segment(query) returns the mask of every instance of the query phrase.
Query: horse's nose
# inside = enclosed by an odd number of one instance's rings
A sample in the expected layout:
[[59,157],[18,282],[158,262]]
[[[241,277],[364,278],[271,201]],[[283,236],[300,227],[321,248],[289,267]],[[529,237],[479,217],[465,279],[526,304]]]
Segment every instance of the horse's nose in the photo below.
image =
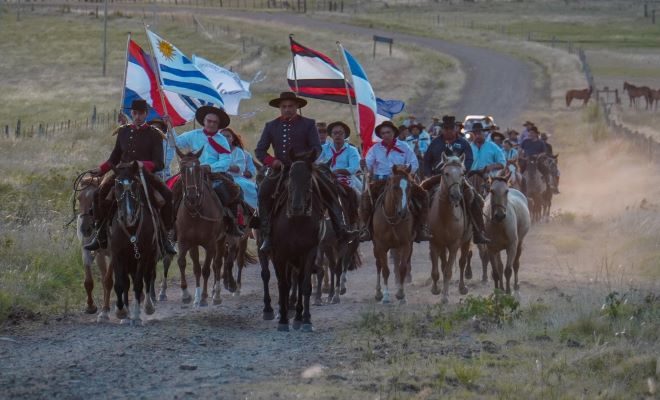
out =
[[506,214],[501,212],[499,212],[495,214],[495,220],[498,222],[500,222],[504,220],[506,216]]

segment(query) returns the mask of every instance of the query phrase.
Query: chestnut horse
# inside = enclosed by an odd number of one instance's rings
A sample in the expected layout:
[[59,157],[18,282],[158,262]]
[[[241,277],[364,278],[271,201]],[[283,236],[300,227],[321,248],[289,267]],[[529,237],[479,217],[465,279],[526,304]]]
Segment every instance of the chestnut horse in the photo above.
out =
[[465,272],[472,234],[471,227],[465,204],[468,200],[463,198],[463,190],[465,169],[464,164],[464,156],[458,157],[452,156],[448,157],[443,153],[442,158],[441,180],[439,186],[432,195],[429,216],[429,224],[433,236],[429,242],[432,267],[431,273],[432,283],[431,292],[435,295],[441,294],[438,285],[439,276],[438,265],[438,256],[441,260],[441,267],[443,274],[443,280],[442,303],[448,303],[448,296],[449,282],[452,276],[452,270],[459,248],[461,252],[461,256],[459,261],[460,273],[459,290],[461,294],[467,294],[468,290],[464,282]]
[[[181,176],[180,180],[183,197],[178,209],[176,223],[178,250],[178,264],[180,271],[182,301],[187,304],[192,300],[187,288],[187,284],[185,275],[186,263],[186,255],[190,251],[196,283],[194,299],[194,306],[208,306],[208,280],[210,275],[212,262],[216,257],[221,258],[224,253],[226,236],[225,231],[223,207],[219,199],[213,190],[208,176],[209,170],[207,166],[200,165],[199,158],[203,151],[203,147],[196,153],[183,154],[177,147]],[[212,299],[214,305],[221,304],[221,288],[220,263],[214,263],[214,281]],[[205,258],[203,267],[199,266],[199,246],[205,249]],[[200,286],[200,279],[203,275],[203,290]]]
[[[392,174],[386,182],[382,194],[374,201],[373,222],[373,253],[376,260],[377,276],[376,300],[386,304],[390,302],[388,282],[390,272],[388,266],[388,251],[393,250],[394,258],[394,267],[398,277],[396,281],[398,286],[396,297],[401,303],[405,303],[404,285],[407,271],[407,261],[412,253],[414,234],[413,217],[410,204],[411,194],[411,186],[414,181],[410,173],[410,167],[394,165],[392,169]],[[381,292],[381,273],[384,283],[384,290]]]
[[590,85],[587,89],[577,90],[567,90],[565,97],[566,102],[566,106],[569,107],[573,99],[583,100],[583,105],[587,105],[592,93],[592,88]]
[[624,82],[623,89],[628,92],[629,100],[629,107],[636,106],[636,98],[641,97],[645,98],[646,104],[646,109],[650,108],[650,103],[652,103],[652,93],[650,88],[646,86],[640,86],[640,87]]
[[[511,292],[510,281],[512,270],[514,275],[514,291],[519,289],[518,277],[523,241],[531,226],[530,214],[526,197],[518,190],[510,189],[507,183],[509,176],[492,178],[490,193],[485,202],[484,211],[486,218],[486,231],[491,241],[487,246],[488,254],[492,267],[495,289],[506,290],[506,294]],[[506,268],[503,267],[500,253],[503,249],[507,252]],[[504,277],[506,277],[506,288],[504,284]]]

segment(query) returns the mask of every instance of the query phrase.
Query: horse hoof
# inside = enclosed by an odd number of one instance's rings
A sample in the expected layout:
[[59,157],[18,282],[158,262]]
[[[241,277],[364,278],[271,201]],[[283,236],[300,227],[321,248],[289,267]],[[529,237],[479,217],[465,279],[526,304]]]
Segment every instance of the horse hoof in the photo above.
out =
[[148,304],[146,305],[145,306],[145,312],[147,315],[151,315],[155,313],[155,306],[154,308],[153,304]]
[[212,304],[214,305],[218,305],[222,304],[222,299],[219,297],[214,297],[212,300]]
[[231,295],[234,297],[240,297],[241,293],[240,294],[240,289],[238,289]]
[[141,319],[134,319],[136,320],[131,319],[129,323],[131,327],[139,327],[143,325],[143,323]]
[[208,301],[205,299],[204,299],[199,302],[198,307],[207,307],[208,305]]
[[313,332],[314,330],[313,325],[311,323],[307,323],[302,325],[302,332]]
[[336,296],[333,296],[330,302],[332,303],[330,304],[339,304],[340,302],[340,296],[338,295],[334,295]]
[[520,288],[518,284],[514,284],[513,289],[514,287],[514,291],[518,291]]
[[120,319],[119,324],[122,325],[129,325],[131,322],[132,321],[127,318],[122,318],[124,319]]
[[266,312],[263,312],[263,320],[273,320],[275,317],[275,313],[272,311],[268,312],[264,311]]
[[283,332],[289,332],[289,324],[287,323],[279,323],[277,329],[278,331]]
[[340,290],[340,294],[342,295],[346,294],[347,290],[346,288],[341,288]]
[[128,314],[127,310],[125,308],[116,311],[116,315],[117,319],[121,320],[125,320],[127,318]]
[[160,294],[159,297],[159,301],[162,302],[167,301],[168,299],[166,294]]
[[448,304],[448,299],[447,297],[443,297],[441,301],[443,305],[444,304]]
[[382,300],[382,304],[390,304],[391,302],[390,298],[388,297],[390,296],[384,296]]
[[302,321],[300,321],[294,320],[292,324],[293,329],[295,330],[299,330],[303,324],[302,325]]
[[103,323],[109,321],[109,317],[106,312],[102,312],[98,314],[97,319],[97,323]]
[[191,303],[192,299],[192,296],[187,292],[185,292],[182,296],[182,301],[184,304],[188,304]]
[[442,292],[440,290],[437,286],[433,286],[431,289],[431,293],[434,295],[438,295]]
[[465,272],[465,279],[471,280],[473,277],[472,270],[470,269],[466,269]]
[[383,298],[383,294],[379,292],[378,291],[375,297],[376,302],[377,301],[381,301]]
[[466,286],[463,286],[459,287],[459,293],[462,295],[466,295],[468,292],[468,288]]
[[98,307],[96,305],[92,304],[93,305],[88,305],[85,310],[85,313],[90,314],[94,314],[98,311]]
[[313,305],[316,306],[320,306],[324,305],[323,300],[320,298],[315,298]]

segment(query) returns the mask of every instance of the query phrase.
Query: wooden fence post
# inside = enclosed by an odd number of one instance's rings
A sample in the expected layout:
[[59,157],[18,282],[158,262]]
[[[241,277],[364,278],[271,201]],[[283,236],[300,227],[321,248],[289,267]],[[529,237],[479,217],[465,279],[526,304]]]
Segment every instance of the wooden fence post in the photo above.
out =
[[15,132],[15,136],[16,138],[20,137],[21,133],[21,121],[22,120],[18,119]]

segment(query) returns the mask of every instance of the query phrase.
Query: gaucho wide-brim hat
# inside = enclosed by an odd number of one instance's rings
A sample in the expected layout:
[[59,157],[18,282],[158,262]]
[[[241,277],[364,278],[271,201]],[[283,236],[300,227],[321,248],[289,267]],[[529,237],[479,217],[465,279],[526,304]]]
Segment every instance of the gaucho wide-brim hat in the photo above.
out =
[[452,129],[456,127],[456,121],[454,116],[453,116],[446,115],[442,117],[442,127],[445,128],[450,128]]
[[298,108],[302,108],[307,105],[307,100],[299,97],[293,92],[281,92],[279,97],[269,101],[269,105],[276,108],[279,108],[282,101],[290,100],[296,102],[298,106]]
[[380,131],[383,129],[381,128],[387,127],[391,128],[394,132],[394,137],[398,137],[399,133],[399,131],[397,127],[390,121],[385,121],[375,127],[375,133],[377,137],[382,138]]
[[206,115],[210,114],[214,114],[218,116],[219,120],[219,128],[217,129],[222,129],[226,127],[230,124],[230,118],[227,113],[223,110],[219,108],[210,105],[206,105],[198,108],[195,114],[195,118],[198,123],[203,126]]
[[327,130],[328,134],[332,135],[332,131],[335,127],[340,126],[342,127],[345,133],[344,137],[347,138],[349,137],[351,132],[349,126],[343,122],[341,121],[336,121],[331,123],[327,126]]
[[498,137],[502,140],[505,140],[505,135],[498,131],[495,131],[490,134],[492,140],[493,140],[497,137]]
[[132,110],[143,112],[147,112],[148,110],[148,105],[146,100],[142,99],[136,99],[132,101],[130,110],[131,109]]

